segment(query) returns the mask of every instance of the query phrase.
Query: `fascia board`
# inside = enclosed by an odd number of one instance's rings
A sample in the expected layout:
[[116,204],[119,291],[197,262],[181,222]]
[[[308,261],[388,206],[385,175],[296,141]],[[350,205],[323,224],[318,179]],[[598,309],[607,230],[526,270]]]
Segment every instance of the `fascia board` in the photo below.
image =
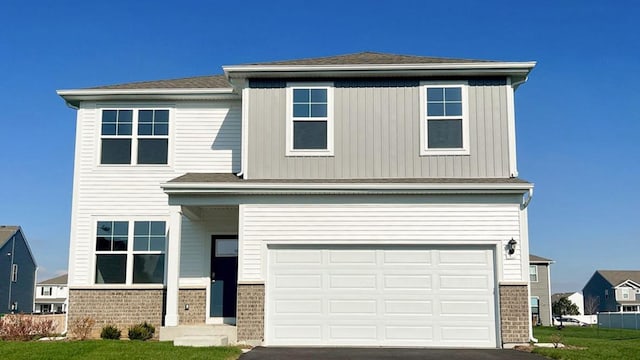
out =
[[151,88],[149,89],[80,89],[58,90],[55,92],[60,96],[75,96],[108,95],[126,95],[124,94],[141,95],[157,94],[168,95],[179,95],[212,94],[220,94],[233,93],[234,89],[232,88],[195,88],[173,89],[170,88],[166,89],[157,89]]
[[80,101],[111,101],[124,100],[128,101],[143,100],[238,100],[242,97],[231,88],[226,88],[222,89],[92,89],[70,90],[58,90],[57,94],[63,98],[69,105],[77,107]]
[[534,187],[532,184],[407,184],[377,184],[373,183],[365,184],[327,184],[257,183],[244,184],[226,183],[165,183],[161,185],[166,194],[177,193],[251,193],[278,193],[282,194],[289,193],[370,193],[374,194],[383,193],[414,193],[434,194],[463,193],[523,193]]
[[506,62],[456,63],[416,64],[361,64],[339,65],[242,65],[222,66],[225,74],[236,72],[268,72],[272,71],[279,72],[298,72],[302,71],[307,72],[312,71],[356,71],[360,70],[364,71],[379,70],[469,70],[496,70],[500,71],[511,70],[524,70],[528,72],[536,66],[536,61],[529,62]]

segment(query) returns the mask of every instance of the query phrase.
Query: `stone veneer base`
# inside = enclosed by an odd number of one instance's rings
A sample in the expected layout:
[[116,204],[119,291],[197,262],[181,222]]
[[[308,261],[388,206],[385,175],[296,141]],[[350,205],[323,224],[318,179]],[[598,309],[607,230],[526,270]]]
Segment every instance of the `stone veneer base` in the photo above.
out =
[[[179,321],[179,325],[203,325],[206,321],[206,289],[180,289],[179,292],[178,309]],[[188,304],[188,310],[186,309]]]
[[238,284],[237,299],[237,316],[236,320],[237,332],[237,338],[238,342],[243,342],[249,344],[260,344],[264,339],[264,312],[265,286],[262,284]]
[[530,339],[529,334],[529,306],[528,289],[527,285],[520,285],[502,284],[499,286],[500,306],[501,334],[503,347],[509,347],[508,344],[517,344],[528,343]]

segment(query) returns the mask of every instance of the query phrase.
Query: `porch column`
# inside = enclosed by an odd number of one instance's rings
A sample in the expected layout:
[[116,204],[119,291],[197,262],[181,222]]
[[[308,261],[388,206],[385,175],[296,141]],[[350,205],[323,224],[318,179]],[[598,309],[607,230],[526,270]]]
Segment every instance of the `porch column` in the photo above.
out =
[[170,216],[169,233],[167,249],[167,283],[166,305],[165,326],[178,326],[179,322],[178,307],[180,263],[181,233],[182,215],[180,206],[170,206]]

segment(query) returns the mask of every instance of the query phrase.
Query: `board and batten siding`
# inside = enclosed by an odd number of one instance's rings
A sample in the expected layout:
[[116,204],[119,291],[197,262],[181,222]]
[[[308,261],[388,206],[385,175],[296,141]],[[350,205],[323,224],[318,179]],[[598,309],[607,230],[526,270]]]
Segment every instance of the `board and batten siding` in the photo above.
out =
[[470,155],[438,155],[420,156],[420,99],[418,86],[385,86],[377,87],[345,86],[334,88],[334,157],[285,157],[286,138],[286,101],[285,88],[253,88],[249,90],[247,176],[253,179],[302,178],[410,178],[431,177],[478,178],[482,177],[505,178],[510,176],[509,157],[507,85],[478,81],[469,86]]
[[518,204],[312,204],[299,204],[259,205],[247,204],[240,206],[240,237],[239,282],[265,281],[266,273],[267,244],[371,244],[387,245],[391,244],[460,245],[492,245],[503,244],[496,249],[497,264],[502,267],[495,270],[499,281],[524,281],[519,245],[513,255],[507,257],[503,249],[511,238],[521,242],[520,208]]
[[[169,209],[167,195],[162,191],[160,184],[186,173],[195,171],[208,172],[233,172],[239,170],[240,116],[240,102],[208,103],[98,104],[90,102],[81,104],[77,112],[76,147],[70,245],[69,286],[84,286],[93,284],[94,249],[95,245],[95,222],[102,219],[143,220],[169,220]],[[154,107],[171,108],[171,117],[168,165],[99,165],[101,114],[101,108],[112,106],[123,108]]]

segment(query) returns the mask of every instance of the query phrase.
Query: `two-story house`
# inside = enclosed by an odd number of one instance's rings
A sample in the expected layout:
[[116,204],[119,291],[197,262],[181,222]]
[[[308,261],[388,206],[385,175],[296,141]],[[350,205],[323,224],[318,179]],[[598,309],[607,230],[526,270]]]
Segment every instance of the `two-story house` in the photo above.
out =
[[514,90],[525,81],[535,62],[504,62],[368,53],[223,67],[223,75],[134,83],[57,92],[78,112],[69,270],[69,321],[89,314],[100,324],[113,323],[123,326],[145,320],[161,326],[160,337],[188,325],[223,324],[234,329],[230,341],[269,345],[500,347],[530,340],[527,208],[533,185],[517,177]]
[[531,254],[529,256],[529,270],[530,292],[530,301],[532,320],[534,325],[552,326],[552,311],[550,266],[553,262],[553,260]]
[[640,312],[640,271],[636,270],[597,270],[588,281],[583,288],[583,296],[585,307],[585,314],[594,314],[598,312]]
[[67,284],[69,275],[65,274],[45,280],[36,284],[36,291],[34,309],[34,313],[64,313],[67,311],[68,303],[68,288]]
[[11,226],[1,225],[0,231],[0,314],[13,313],[29,313],[33,311],[34,297],[37,267],[35,259],[21,227],[19,226]]

